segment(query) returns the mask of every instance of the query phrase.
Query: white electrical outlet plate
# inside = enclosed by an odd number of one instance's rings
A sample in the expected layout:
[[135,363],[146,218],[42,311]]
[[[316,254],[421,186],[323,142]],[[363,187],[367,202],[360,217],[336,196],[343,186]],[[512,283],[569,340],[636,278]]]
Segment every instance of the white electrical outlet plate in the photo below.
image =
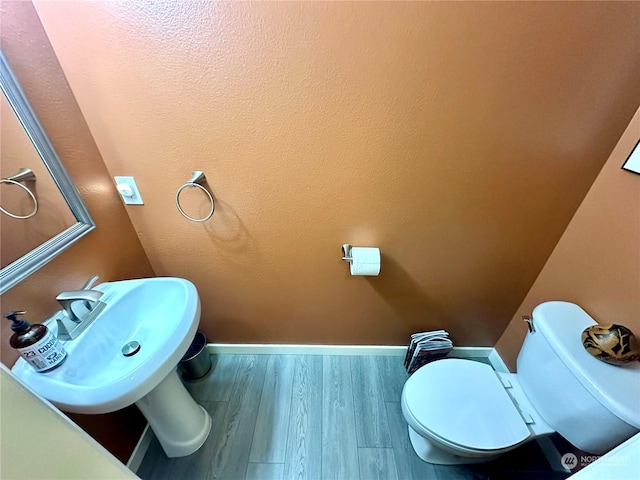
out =
[[133,176],[114,176],[116,186],[125,204],[140,205],[144,204],[142,197]]

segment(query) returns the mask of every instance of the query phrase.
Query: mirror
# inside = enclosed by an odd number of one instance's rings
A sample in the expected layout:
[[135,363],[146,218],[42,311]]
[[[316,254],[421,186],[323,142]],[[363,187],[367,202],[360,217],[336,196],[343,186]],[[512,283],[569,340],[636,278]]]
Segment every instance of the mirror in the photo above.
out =
[[[22,139],[15,137],[2,137],[2,179],[15,172],[5,170],[19,163],[19,167],[32,169],[36,174],[36,180],[19,182],[32,191],[38,204],[38,211],[31,219],[31,230],[26,233],[26,224],[21,225],[16,236],[21,235],[19,244],[28,245],[27,239],[36,239],[37,244],[25,247],[27,251],[7,252],[7,263],[3,259],[0,274],[0,294],[5,292],[58,255],[72,244],[95,228],[95,224],[71,179],[66,171],[26,98],[2,51],[0,51],[0,86],[11,109],[2,104],[3,133],[10,132],[12,119],[7,118],[6,114],[14,114],[38,155],[29,153]],[[16,222],[30,221],[14,219],[4,213],[0,213],[0,229],[9,239]],[[27,192],[19,186],[3,184],[3,188],[10,185],[14,194],[22,196],[21,202],[26,202],[28,206],[12,205],[11,208],[32,210],[33,204]],[[12,155],[17,149],[22,148],[21,159],[8,159],[5,166],[5,142],[7,155]],[[3,189],[3,203],[8,195],[8,189]],[[3,236],[2,257],[5,257],[5,240]],[[58,202],[55,198],[60,195],[64,202]],[[33,158],[38,159],[36,164],[30,164]],[[57,231],[51,231],[52,226],[57,226]]]
[[76,220],[41,159],[5,97],[0,94],[0,136],[1,140],[0,185],[0,245],[2,246],[0,254],[0,268],[4,268],[38,246],[74,224]]

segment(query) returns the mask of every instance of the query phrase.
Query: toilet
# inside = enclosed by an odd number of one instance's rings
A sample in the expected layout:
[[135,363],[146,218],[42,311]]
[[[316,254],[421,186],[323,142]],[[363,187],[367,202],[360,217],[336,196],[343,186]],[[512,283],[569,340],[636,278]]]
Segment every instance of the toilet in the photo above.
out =
[[603,454],[640,431],[640,362],[622,366],[609,365],[591,356],[581,344],[581,332],[596,322],[577,305],[567,302],[554,301],[541,304],[533,310],[533,320],[517,359],[517,374],[495,372],[490,365],[470,360],[449,358],[429,363],[417,370],[405,383],[401,399],[402,412],[408,424],[410,441],[417,455],[426,462],[446,465],[487,462],[531,440],[556,431],[577,448],[595,455]]

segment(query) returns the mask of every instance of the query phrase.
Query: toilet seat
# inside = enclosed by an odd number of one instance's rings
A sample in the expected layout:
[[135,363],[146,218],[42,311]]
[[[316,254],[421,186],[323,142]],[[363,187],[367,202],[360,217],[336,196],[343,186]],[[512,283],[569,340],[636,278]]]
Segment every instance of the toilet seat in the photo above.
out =
[[531,432],[492,368],[488,365],[478,362],[460,359],[444,359],[427,364],[414,373],[407,381],[403,390],[402,399],[403,412],[412,428],[461,453],[493,453],[503,450],[509,450],[531,437]]

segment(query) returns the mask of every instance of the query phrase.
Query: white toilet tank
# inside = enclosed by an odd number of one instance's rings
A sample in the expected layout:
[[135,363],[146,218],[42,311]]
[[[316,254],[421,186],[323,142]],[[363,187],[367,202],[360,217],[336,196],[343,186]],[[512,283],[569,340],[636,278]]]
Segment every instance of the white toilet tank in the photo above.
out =
[[584,348],[581,341],[581,334],[584,329],[596,322],[577,305],[567,302],[554,301],[541,304],[533,310],[534,331],[527,334],[517,360],[517,372],[520,383],[527,396],[546,422],[576,447],[592,454],[603,454],[640,431],[640,362],[622,366],[610,365],[591,356]]

